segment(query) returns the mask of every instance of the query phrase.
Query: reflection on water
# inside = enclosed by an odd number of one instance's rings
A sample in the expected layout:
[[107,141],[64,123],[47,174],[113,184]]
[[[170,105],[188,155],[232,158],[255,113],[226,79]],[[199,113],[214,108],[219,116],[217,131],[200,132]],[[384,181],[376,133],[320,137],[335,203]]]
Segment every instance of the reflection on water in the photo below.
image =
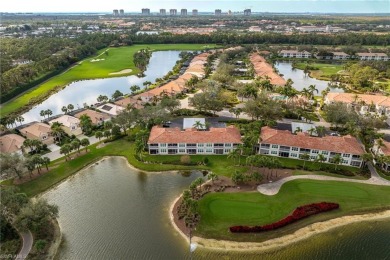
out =
[[[44,195],[49,201],[59,206],[59,222],[66,241],[59,255],[59,259],[92,259],[96,260],[117,259],[189,259],[188,246],[174,230],[169,221],[169,207],[172,202],[191,182],[203,174],[194,172],[188,177],[184,177],[179,173],[141,173],[136,170],[129,168],[125,160],[121,158],[109,158],[69,179]],[[198,248],[193,254],[192,259],[316,259],[320,260],[335,259],[390,259],[389,241],[390,235],[390,221],[365,222],[346,226],[329,232],[315,236],[284,248],[269,252],[232,252],[225,250],[215,251]]]
[[[283,74],[283,78],[287,80],[287,79],[291,79],[294,82],[293,87],[300,91],[304,88],[308,88],[311,85],[315,85],[318,90],[320,95],[322,90],[326,89],[328,87],[328,83],[329,81],[322,80],[318,80],[314,78],[309,77],[309,76],[304,74],[303,70],[297,69],[293,69],[292,64],[287,62],[278,62],[274,65],[279,71],[280,74]],[[344,90],[340,88],[332,88],[330,92],[344,92]]]
[[52,110],[54,115],[63,113],[60,108],[69,104],[73,104],[75,108],[82,108],[84,103],[90,105],[96,103],[98,95],[107,95],[109,98],[116,90],[120,90],[123,93],[130,93],[130,86],[137,85],[144,88],[142,84],[146,81],[154,82],[158,78],[165,76],[173,67],[179,58],[180,51],[159,51],[153,53],[146,71],[145,72],[145,77],[141,78],[134,75],[125,77],[110,78],[90,80],[85,80],[71,83],[66,88],[51,96],[40,104],[36,106],[26,113],[22,115],[25,119],[24,123],[41,120],[40,111],[48,109]]

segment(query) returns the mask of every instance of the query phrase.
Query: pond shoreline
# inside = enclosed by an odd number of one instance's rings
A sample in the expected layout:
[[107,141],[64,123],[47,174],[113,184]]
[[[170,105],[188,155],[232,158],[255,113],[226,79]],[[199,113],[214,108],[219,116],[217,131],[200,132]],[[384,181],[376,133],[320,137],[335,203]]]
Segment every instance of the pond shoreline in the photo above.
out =
[[[213,250],[227,250],[240,252],[245,251],[269,251],[285,247],[292,244],[305,240],[317,234],[324,233],[343,226],[360,222],[378,221],[390,219],[390,210],[384,210],[386,211],[375,212],[358,215],[349,215],[328,220],[314,223],[299,229],[290,234],[274,238],[261,242],[243,242],[205,238],[198,236],[193,236],[191,242],[196,244],[200,247]],[[178,220],[175,216],[174,210],[177,206],[181,199],[181,195],[173,201],[170,207],[169,214],[170,214],[169,218],[173,227],[183,238],[189,244],[189,236],[187,235],[188,231],[183,229],[183,225],[177,224]]]

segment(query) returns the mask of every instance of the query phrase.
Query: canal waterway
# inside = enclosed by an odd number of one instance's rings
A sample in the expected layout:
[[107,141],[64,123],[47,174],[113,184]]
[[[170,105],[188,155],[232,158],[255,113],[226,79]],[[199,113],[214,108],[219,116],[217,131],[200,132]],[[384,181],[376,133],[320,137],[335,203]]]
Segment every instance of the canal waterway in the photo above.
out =
[[[59,221],[64,237],[64,242],[59,255],[59,259],[92,259],[96,260],[117,259],[190,259],[187,244],[171,225],[169,219],[169,208],[173,200],[196,178],[203,175],[197,171],[187,177],[175,172],[157,173],[144,173],[129,167],[125,159],[117,157],[113,157],[104,160],[95,165],[80,172],[43,195],[51,203],[59,205]],[[192,255],[192,259],[315,259],[319,260],[336,259],[390,259],[389,241],[390,227],[390,221],[366,222],[345,226],[326,233],[320,234],[298,243],[270,252],[247,252],[239,253],[221,250],[217,251],[198,248]]]
[[152,54],[149,64],[145,72],[145,77],[139,77],[135,75],[130,76],[78,81],[70,84],[60,91],[54,94],[40,104],[34,107],[26,113],[22,115],[25,119],[24,123],[35,121],[39,121],[43,119],[40,115],[40,111],[49,109],[53,111],[53,115],[62,114],[61,108],[70,104],[74,105],[75,109],[82,108],[84,104],[91,105],[97,103],[97,97],[100,95],[105,95],[110,98],[113,93],[118,90],[125,94],[130,92],[130,86],[137,85],[142,89],[144,88],[143,83],[147,81],[154,82],[158,78],[165,76],[174,66],[179,59],[180,51],[157,51]]

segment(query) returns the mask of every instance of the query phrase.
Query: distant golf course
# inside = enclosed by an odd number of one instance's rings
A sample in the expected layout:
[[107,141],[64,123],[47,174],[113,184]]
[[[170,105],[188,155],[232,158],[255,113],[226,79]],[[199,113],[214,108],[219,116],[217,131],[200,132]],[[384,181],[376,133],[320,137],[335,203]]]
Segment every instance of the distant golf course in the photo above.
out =
[[1,116],[5,116],[28,104],[31,98],[36,98],[54,89],[59,86],[65,86],[75,81],[81,80],[103,78],[123,76],[133,75],[139,73],[133,62],[133,54],[141,49],[149,48],[153,51],[181,50],[186,51],[193,51],[216,47],[216,45],[194,44],[151,44],[149,45],[137,45],[121,47],[111,47],[100,50],[95,56],[82,60],[66,71],[52,78],[40,85],[27,91],[18,97],[5,103],[1,107]]

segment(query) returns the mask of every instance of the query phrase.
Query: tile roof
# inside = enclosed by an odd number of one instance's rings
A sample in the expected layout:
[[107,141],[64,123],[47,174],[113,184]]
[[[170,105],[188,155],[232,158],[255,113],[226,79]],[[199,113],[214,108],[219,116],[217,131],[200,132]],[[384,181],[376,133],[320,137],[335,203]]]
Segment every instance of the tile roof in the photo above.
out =
[[383,57],[387,57],[387,54],[383,53],[356,53],[357,56],[374,56],[374,57],[378,56]]
[[21,149],[22,146],[25,139],[21,136],[14,134],[9,134],[0,137],[0,152],[3,153],[12,153],[17,151]]
[[349,135],[340,137],[336,136],[314,137],[301,133],[296,135],[287,130],[279,130],[270,128],[266,126],[261,129],[260,139],[260,143],[275,144],[294,147],[298,147],[308,149],[313,149],[329,151],[339,153],[348,153],[358,155],[364,154],[363,148],[356,138]]
[[86,115],[90,117],[92,121],[93,124],[97,124],[105,120],[110,118],[110,116],[106,114],[95,111],[90,109],[86,109],[74,115],[75,117],[79,118],[83,115]]
[[195,129],[190,129],[182,130],[178,127],[174,128],[164,128],[160,126],[154,126],[151,131],[148,142],[149,144],[152,143],[242,143],[240,134],[239,130],[235,126],[231,126],[224,128],[212,128],[208,131],[198,131]]
[[111,115],[118,115],[124,108],[115,104],[107,103],[105,104],[96,108],[101,111],[102,111]]
[[384,141],[383,142],[384,146],[382,147],[380,147],[380,149],[383,153],[385,156],[390,156],[390,142]]
[[286,84],[286,83],[285,79],[275,72],[272,66],[266,62],[266,61],[263,57],[256,53],[250,55],[250,60],[254,67],[255,72],[257,76],[266,76],[270,77],[271,84],[282,86]]
[[390,107],[390,98],[386,96],[380,95],[359,94],[349,93],[328,93],[326,97],[326,100],[330,102],[336,102],[351,103],[355,102],[356,96],[358,97],[356,102],[362,102],[362,101],[368,105],[371,104],[387,107]]
[[60,123],[66,127],[70,127],[74,125],[78,125],[80,122],[81,121],[77,118],[69,115],[63,115],[59,117],[48,122],[51,126],[54,122],[58,122]]
[[48,135],[51,131],[51,127],[47,124],[36,122],[24,128],[22,128],[18,131],[24,135],[28,134],[35,137],[40,138],[44,135]]
[[143,104],[142,106],[141,101],[133,97],[128,97],[116,101],[115,104],[122,107],[126,108],[129,104],[135,108],[138,109],[143,108]]

